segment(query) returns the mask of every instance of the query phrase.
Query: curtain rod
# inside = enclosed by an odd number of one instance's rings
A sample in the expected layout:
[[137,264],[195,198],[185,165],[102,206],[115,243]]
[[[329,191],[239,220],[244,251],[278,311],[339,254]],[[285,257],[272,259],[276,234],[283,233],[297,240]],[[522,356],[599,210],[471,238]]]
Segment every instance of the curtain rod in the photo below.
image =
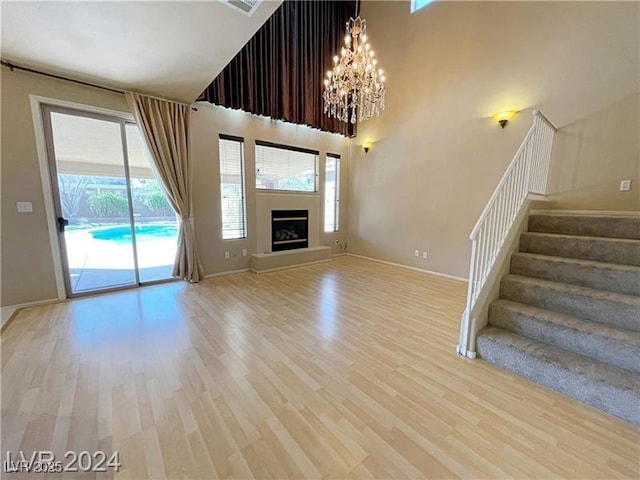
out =
[[[112,88],[75,79],[26,67],[15,64],[4,60],[0,60],[0,65],[4,66],[10,69],[10,71],[19,70],[56,79],[104,90],[124,95],[125,91]],[[177,102],[156,97],[150,96],[159,100],[168,101],[175,103],[181,103],[184,105],[188,105],[181,102]],[[191,110],[198,111],[196,107],[191,106]]]

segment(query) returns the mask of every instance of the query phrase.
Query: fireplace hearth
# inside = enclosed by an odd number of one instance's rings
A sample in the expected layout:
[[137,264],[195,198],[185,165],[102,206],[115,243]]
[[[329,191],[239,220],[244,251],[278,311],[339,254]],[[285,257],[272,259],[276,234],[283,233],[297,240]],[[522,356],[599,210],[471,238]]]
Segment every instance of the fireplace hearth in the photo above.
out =
[[304,248],[309,247],[308,234],[308,225],[309,215],[308,210],[271,210],[272,219],[271,223],[272,239],[272,252]]

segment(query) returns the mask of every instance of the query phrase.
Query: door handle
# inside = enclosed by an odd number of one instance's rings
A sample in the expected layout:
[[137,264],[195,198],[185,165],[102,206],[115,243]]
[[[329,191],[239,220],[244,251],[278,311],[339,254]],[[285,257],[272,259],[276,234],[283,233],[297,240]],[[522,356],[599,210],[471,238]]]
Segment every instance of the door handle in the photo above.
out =
[[64,232],[65,231],[65,227],[69,225],[69,221],[66,219],[62,217],[57,217],[57,220],[58,228],[60,232]]

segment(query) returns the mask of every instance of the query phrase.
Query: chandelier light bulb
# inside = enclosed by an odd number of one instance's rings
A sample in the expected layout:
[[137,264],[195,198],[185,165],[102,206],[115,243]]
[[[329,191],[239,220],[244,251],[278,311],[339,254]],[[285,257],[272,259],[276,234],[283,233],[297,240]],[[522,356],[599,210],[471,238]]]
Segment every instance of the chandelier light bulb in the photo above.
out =
[[337,55],[333,57],[333,62],[337,64],[337,63],[339,59],[339,58]]
[[344,39],[345,43],[345,44],[349,45],[351,41],[351,39],[350,35],[346,35]]

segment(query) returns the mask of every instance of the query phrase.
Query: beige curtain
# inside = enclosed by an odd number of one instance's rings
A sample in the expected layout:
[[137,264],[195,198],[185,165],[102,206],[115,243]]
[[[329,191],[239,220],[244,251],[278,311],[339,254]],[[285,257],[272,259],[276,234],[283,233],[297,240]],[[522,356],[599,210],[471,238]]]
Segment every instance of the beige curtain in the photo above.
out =
[[170,203],[179,216],[178,243],[173,272],[173,276],[197,283],[204,275],[197,253],[192,212],[192,171],[190,154],[191,132],[191,106],[167,101],[128,92],[126,97],[151,154],[156,172],[164,188]]

